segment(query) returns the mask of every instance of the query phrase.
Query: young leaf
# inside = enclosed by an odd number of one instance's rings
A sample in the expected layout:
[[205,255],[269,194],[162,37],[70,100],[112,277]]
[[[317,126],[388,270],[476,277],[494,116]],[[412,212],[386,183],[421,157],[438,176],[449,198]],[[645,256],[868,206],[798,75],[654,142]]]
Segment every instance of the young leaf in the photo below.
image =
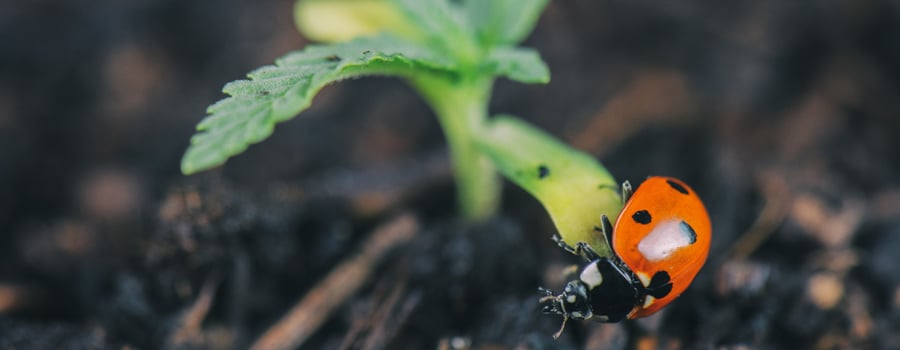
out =
[[391,35],[382,35],[325,46],[308,46],[305,50],[288,54],[276,61],[276,65],[263,67],[248,74],[249,80],[236,81],[226,85],[222,91],[231,96],[211,105],[207,111],[209,115],[196,126],[199,132],[191,139],[191,143],[182,161],[182,173],[189,174],[221,165],[229,158],[242,152],[251,144],[260,142],[272,134],[275,124],[292,118],[307,108],[315,94],[325,85],[347,78],[368,75],[409,76],[416,74],[453,74],[457,68],[456,63],[442,54]]
[[485,61],[485,65],[489,67],[488,70],[497,75],[504,76],[512,80],[524,83],[547,83],[550,79],[550,73],[546,64],[535,50],[527,48],[517,48],[501,47],[495,49],[490,52]]
[[471,23],[477,30],[478,35],[483,45],[491,46],[498,45],[513,45],[522,41],[533,29],[548,0],[464,0],[465,11]]
[[590,156],[567,146],[545,133],[514,117],[500,116],[490,120],[482,133],[476,136],[476,144],[490,159],[503,175],[530,193],[541,202],[550,215],[563,241],[573,246],[578,242],[588,243],[602,256],[613,256],[607,240],[599,230],[601,223],[601,215],[606,215],[614,221],[623,205],[618,185],[606,169]]
[[416,28],[413,22],[406,18],[406,13],[400,9],[395,1],[387,0],[298,0],[294,8],[294,17],[296,26],[306,37],[319,42],[336,42],[352,40],[359,37],[375,35],[382,32],[386,32],[415,41],[423,41],[424,37],[420,29]]
[[456,5],[447,0],[393,0],[397,5],[397,7],[405,12],[410,20],[416,23],[417,27],[424,31],[432,37],[437,38],[452,39],[469,39],[464,36],[472,37],[473,32],[469,29],[470,25],[464,15]]

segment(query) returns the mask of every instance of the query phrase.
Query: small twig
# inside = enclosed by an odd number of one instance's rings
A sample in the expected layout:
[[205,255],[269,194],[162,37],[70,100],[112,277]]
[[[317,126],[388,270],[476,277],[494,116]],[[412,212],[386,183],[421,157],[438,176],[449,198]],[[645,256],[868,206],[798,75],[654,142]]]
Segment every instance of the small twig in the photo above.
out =
[[371,321],[367,319],[359,317],[353,320],[349,330],[345,334],[337,350],[347,350],[352,349],[357,340],[362,333],[366,331],[370,326]]
[[[375,286],[371,296],[368,299],[369,306],[364,314],[359,314],[355,316],[350,329],[345,335],[339,350],[359,349],[363,334],[368,333],[379,323],[385,321],[386,314],[393,309],[397,300],[393,296],[398,293],[397,289],[401,288],[405,289],[405,284],[402,278],[399,283],[396,283],[397,278],[393,278],[391,273],[382,278]],[[393,283],[393,287],[390,291],[386,289]]]
[[382,321],[375,318],[382,312],[379,311],[385,307],[386,294],[389,293],[388,289],[390,284],[394,283],[394,289],[398,288],[395,282],[396,278],[391,277],[392,273],[388,273],[375,284],[374,289],[367,301],[367,307],[361,308],[356,308],[364,311],[355,314],[351,323],[350,329],[346,332],[338,349],[343,350],[358,348],[358,343],[362,335],[370,330],[376,323]]
[[758,181],[760,183],[765,201],[763,209],[751,227],[743,234],[738,239],[732,246],[730,254],[731,258],[737,260],[742,260],[748,257],[771,236],[780,224],[785,220],[790,204],[791,199],[790,189],[784,179],[773,174],[764,172]]
[[209,311],[215,296],[215,291],[221,280],[217,273],[206,280],[195,301],[177,320],[176,327],[170,334],[167,344],[167,348],[179,348],[185,344],[198,339],[201,334],[203,320],[205,319]]
[[418,229],[418,223],[411,214],[404,214],[377,228],[361,246],[363,250],[351,259],[344,262],[334,269],[290,310],[285,316],[269,329],[252,345],[251,349],[260,350],[293,349],[298,347],[324,323],[335,309],[356,292],[369,278],[378,261],[388,254],[393,248],[410,240]]
[[[383,305],[376,312],[372,318],[371,330],[360,348],[362,350],[373,350],[383,348],[388,341],[394,334],[396,330],[407,319],[410,310],[417,304],[419,298],[415,296],[407,299],[406,284],[402,282],[396,285],[385,300]],[[397,305],[401,300],[405,300],[399,310],[397,310]]]

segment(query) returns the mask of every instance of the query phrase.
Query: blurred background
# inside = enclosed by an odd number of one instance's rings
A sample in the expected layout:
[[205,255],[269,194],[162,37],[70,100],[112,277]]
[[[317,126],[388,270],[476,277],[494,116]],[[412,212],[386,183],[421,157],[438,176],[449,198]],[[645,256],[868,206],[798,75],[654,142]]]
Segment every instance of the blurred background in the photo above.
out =
[[187,178],[179,173],[179,160],[207,105],[221,98],[221,85],[308,43],[293,27],[292,0],[34,1],[0,3],[0,348],[245,348],[364,242],[369,233],[401,212],[411,213],[418,224],[414,240],[377,266],[377,272],[310,336],[302,348],[403,349],[599,349],[900,348],[900,62],[900,1],[691,1],[663,4],[651,1],[552,1],[526,45],[538,48],[552,71],[552,83],[538,87],[498,81],[491,111],[516,114],[601,160],[618,180],[637,182],[649,175],[671,175],[685,180],[706,200],[715,235],[709,261],[689,290],[667,309],[650,318],[620,324],[570,323],[562,338],[551,340],[560,318],[538,312],[536,286],[559,287],[561,267],[576,261],[549,241],[554,229],[537,201],[508,184],[501,215],[475,227],[458,222],[443,136],[428,108],[400,81],[382,78],[347,81],[324,89],[304,115],[279,126],[273,136],[220,168]]

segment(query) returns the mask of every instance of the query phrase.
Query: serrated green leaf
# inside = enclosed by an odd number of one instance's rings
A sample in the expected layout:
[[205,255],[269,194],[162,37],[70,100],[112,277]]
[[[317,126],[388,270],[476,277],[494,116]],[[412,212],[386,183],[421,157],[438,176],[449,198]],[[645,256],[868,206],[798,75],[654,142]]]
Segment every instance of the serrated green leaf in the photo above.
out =
[[533,29],[540,15],[547,4],[549,0],[464,0],[465,12],[471,24],[475,27],[482,44],[486,46],[503,45],[514,45],[525,39]]
[[330,45],[309,46],[304,50],[288,54],[277,60],[275,65],[259,68],[248,74],[249,80],[240,80],[225,85],[223,91],[231,96],[210,106],[206,111],[210,114],[197,125],[198,133],[191,139],[191,143],[182,160],[182,173],[190,174],[223,164],[228,158],[242,152],[251,144],[262,141],[273,132],[275,124],[292,118],[309,106],[313,97],[323,87],[336,81],[364,75],[411,76],[415,74],[455,74],[458,67],[454,60],[449,59],[444,54],[390,35],[383,35]]
[[492,72],[497,75],[506,77],[512,80],[527,83],[547,83],[550,79],[550,74],[549,69],[546,64],[541,58],[538,52],[529,48],[519,48],[502,47],[494,49],[490,52],[485,60],[485,70]]

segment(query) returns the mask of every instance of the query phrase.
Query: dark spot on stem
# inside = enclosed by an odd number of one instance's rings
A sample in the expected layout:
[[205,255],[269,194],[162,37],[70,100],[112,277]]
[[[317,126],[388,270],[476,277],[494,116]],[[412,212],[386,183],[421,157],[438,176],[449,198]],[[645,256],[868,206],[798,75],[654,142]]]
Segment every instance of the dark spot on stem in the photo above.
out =
[[681,193],[685,195],[689,194],[688,190],[682,185],[677,182],[670,179],[666,180],[666,181],[672,188]]
[[371,53],[371,50],[366,50],[362,52],[363,55],[367,55]]
[[341,58],[339,56],[335,55],[329,55],[331,56],[327,56],[326,59],[327,61],[332,62],[340,61]]
[[644,225],[648,224],[652,222],[652,218],[650,214],[647,210],[639,210],[632,215],[633,220],[638,223]]
[[543,179],[550,175],[550,169],[545,165],[542,164],[538,166],[538,175],[539,179]]

